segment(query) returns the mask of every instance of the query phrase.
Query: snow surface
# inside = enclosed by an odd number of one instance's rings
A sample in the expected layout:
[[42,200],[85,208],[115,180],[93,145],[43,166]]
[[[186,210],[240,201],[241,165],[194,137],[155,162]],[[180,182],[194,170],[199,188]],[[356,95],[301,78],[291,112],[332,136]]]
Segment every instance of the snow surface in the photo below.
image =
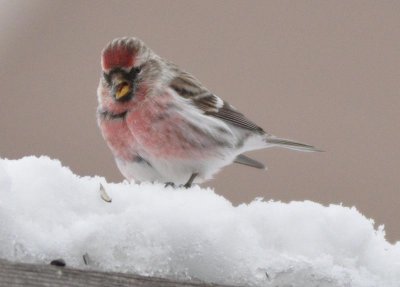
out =
[[[187,190],[166,188],[161,184],[106,183],[105,179],[100,177],[78,177],[58,161],[43,157],[26,157],[19,160],[0,159],[0,257],[14,261],[48,263],[54,259],[63,258],[68,266],[125,272],[179,279],[191,279],[235,285],[266,286],[400,286],[400,242],[393,245],[386,241],[383,227],[374,230],[373,221],[365,217],[355,209],[336,205],[325,206],[309,201],[284,203],[257,199],[250,203],[234,206],[227,200],[210,189],[201,188],[197,186]],[[100,198],[99,187],[101,181],[112,199],[112,203],[107,203]],[[81,256],[87,252],[91,263],[85,266]]]

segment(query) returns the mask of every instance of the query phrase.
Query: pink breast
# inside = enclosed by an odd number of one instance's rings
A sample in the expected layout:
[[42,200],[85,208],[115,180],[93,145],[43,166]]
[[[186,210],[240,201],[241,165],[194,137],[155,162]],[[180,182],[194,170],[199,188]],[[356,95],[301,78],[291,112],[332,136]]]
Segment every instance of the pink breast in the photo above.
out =
[[127,126],[126,122],[121,119],[111,120],[104,119],[100,121],[100,127],[104,138],[115,156],[122,158],[126,160],[131,160],[132,156],[135,152],[137,146],[137,142],[131,132]]
[[151,101],[147,101],[141,105],[139,109],[130,114],[127,119],[127,123],[141,147],[146,150],[148,154],[165,159],[191,159],[202,158],[205,153],[209,152],[209,149],[212,144],[209,138],[206,137],[203,132],[197,129],[178,113],[173,111],[170,107],[170,96],[167,94],[159,97],[156,104]]

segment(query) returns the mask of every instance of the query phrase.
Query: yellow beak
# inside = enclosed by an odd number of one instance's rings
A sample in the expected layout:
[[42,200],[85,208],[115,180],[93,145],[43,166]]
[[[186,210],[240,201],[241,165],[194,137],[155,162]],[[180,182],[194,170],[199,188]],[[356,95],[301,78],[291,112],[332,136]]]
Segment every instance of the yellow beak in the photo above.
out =
[[131,92],[131,88],[129,84],[125,82],[121,83],[116,86],[115,98],[118,100],[126,96]]

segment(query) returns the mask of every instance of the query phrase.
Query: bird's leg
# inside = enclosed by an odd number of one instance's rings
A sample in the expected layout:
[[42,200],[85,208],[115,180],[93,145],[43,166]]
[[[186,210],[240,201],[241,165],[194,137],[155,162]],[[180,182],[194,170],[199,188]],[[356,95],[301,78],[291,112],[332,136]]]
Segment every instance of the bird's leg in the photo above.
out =
[[166,182],[164,186],[165,188],[170,186],[174,188],[175,188],[175,183],[171,182]]
[[191,187],[194,180],[198,175],[198,173],[193,173],[190,177],[188,181],[183,185],[183,187],[188,188],[190,188]]

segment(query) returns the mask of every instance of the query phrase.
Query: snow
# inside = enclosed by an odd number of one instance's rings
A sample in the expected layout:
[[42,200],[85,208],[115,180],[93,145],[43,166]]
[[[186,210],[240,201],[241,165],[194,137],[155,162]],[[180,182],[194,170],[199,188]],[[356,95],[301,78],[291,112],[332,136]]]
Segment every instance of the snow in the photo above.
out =
[[[196,186],[190,189],[165,188],[162,184],[107,183],[103,177],[82,177],[75,175],[58,161],[43,157],[26,157],[19,160],[0,159],[0,258],[23,262],[49,263],[52,259],[63,258],[70,267],[136,273],[141,275],[249,286],[400,286],[400,243],[391,244],[386,241],[383,226],[375,230],[373,221],[362,215],[357,209],[336,205],[325,206],[309,201],[287,203],[257,199],[250,203],[234,206],[226,199],[209,189]],[[108,203],[101,199],[99,189],[101,182],[113,202]],[[82,257],[87,252],[91,263],[85,266]]]

